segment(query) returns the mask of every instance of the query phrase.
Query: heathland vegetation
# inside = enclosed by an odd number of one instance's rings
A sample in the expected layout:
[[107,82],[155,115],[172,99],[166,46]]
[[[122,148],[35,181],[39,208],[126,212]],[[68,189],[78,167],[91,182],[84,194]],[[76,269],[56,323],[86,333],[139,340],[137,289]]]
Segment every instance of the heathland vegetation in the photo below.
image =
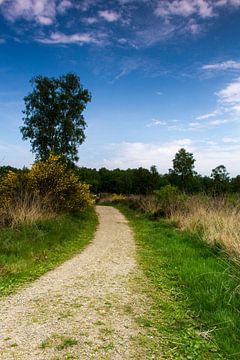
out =
[[[194,171],[195,160],[193,154],[181,148],[175,155],[172,167],[167,174],[160,174],[154,165],[149,169],[142,168],[122,170],[94,169],[77,166],[78,147],[84,140],[86,123],[82,113],[92,96],[82,86],[76,74],[68,74],[57,79],[38,76],[32,80],[33,90],[25,99],[24,124],[21,129],[23,139],[30,141],[36,161],[31,168],[16,169],[10,166],[0,166],[0,294],[8,294],[25,282],[36,278],[82,249],[92,238],[97,222],[93,206],[96,199],[103,203],[109,202],[120,209],[127,216],[134,231],[138,248],[138,260],[150,283],[145,290],[152,299],[152,310],[141,325],[149,328],[149,337],[154,336],[153,328],[162,335],[162,347],[170,359],[212,359],[240,358],[239,338],[240,271],[240,175],[230,178],[225,166],[221,164],[215,167],[209,176],[202,176]],[[204,341],[199,340],[199,333]]]

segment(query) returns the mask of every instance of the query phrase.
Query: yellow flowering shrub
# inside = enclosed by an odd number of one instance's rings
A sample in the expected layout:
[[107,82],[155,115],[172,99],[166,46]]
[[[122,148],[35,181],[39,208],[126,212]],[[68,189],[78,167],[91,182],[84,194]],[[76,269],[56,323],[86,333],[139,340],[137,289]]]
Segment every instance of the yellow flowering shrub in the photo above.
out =
[[65,163],[62,161],[61,156],[57,155],[51,154],[46,161],[40,161],[33,165],[28,175],[28,182],[31,189],[41,197],[47,201],[51,200],[53,207],[58,211],[75,211],[93,204],[93,198],[89,189],[89,185],[80,182],[73,169],[68,169]]
[[0,208],[8,208],[18,198],[20,199],[22,194],[27,194],[31,197],[37,196],[41,201],[43,205],[50,205],[54,211],[76,211],[84,208],[94,203],[93,197],[89,189],[89,185],[80,182],[78,177],[73,170],[68,168],[66,164],[62,160],[61,156],[51,154],[47,160],[38,162],[32,166],[31,170],[25,172],[17,173],[10,171],[4,176],[0,183]]
[[112,194],[112,201],[114,202],[118,202],[126,200],[126,196],[125,196],[121,194]]
[[3,178],[0,183],[0,206],[1,208],[5,208],[10,205],[12,201],[15,197],[19,189],[20,185],[20,179],[18,175],[12,171],[9,171]]

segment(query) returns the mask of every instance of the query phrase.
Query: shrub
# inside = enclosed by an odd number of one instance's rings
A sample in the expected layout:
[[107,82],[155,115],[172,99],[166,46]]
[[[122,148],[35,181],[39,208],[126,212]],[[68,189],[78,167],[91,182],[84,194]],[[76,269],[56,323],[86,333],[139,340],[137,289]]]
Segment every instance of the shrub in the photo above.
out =
[[88,206],[93,204],[94,201],[89,189],[89,185],[80,182],[78,177],[75,173],[73,169],[69,169],[60,156],[51,154],[46,161],[40,161],[33,165],[31,170],[26,170],[16,173],[9,170],[0,182],[0,220],[3,226],[9,223],[14,224],[26,220],[30,221],[38,219],[57,212],[72,212],[80,210]]
[[46,161],[40,161],[34,164],[28,175],[29,185],[33,192],[38,194],[46,202],[50,197],[54,209],[57,211],[75,211],[80,210],[88,206],[93,204],[94,201],[89,189],[89,185],[80,182],[78,177],[73,170],[68,168],[61,157],[62,156],[51,154]]
[[126,200],[127,199],[126,196],[125,196],[121,194],[112,194],[112,202],[121,202]]
[[20,188],[20,180],[18,174],[15,173],[10,170],[3,178],[0,183],[0,205],[1,209],[4,209],[11,205],[12,202]]
[[185,207],[186,195],[179,190],[176,186],[168,185],[167,185],[158,190],[154,191],[157,200],[160,212],[165,216],[170,217],[172,213],[176,212],[178,210],[184,211]]

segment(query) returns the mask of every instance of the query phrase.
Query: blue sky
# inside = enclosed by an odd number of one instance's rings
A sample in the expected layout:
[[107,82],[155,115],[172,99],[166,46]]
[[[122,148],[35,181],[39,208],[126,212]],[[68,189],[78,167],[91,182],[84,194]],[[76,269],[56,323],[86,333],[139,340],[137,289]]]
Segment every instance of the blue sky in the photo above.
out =
[[92,0],[0,0],[0,164],[21,167],[34,162],[29,143],[22,141],[19,128],[22,124],[23,97],[31,90],[29,80],[36,75],[58,76],[70,71],[76,72],[80,76],[82,84],[92,92],[92,101],[85,112],[85,118],[88,124],[86,141],[79,149],[80,160],[79,165],[94,167],[122,168],[157,165],[159,172],[166,172],[172,165],[172,159],[181,146],[194,153],[197,172],[209,175],[214,167],[224,164],[232,176],[240,173],[240,0],[118,0],[112,1]]

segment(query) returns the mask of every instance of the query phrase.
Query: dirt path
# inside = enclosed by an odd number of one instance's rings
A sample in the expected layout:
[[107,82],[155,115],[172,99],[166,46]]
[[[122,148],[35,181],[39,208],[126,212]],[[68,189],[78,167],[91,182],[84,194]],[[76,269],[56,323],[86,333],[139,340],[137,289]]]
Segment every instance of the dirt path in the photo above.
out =
[[132,234],[123,215],[112,207],[97,206],[100,224],[93,241],[83,252],[54,270],[46,274],[25,289],[14,295],[0,301],[0,359],[4,360],[59,359],[112,359],[116,360],[139,359],[147,359],[140,348],[136,349],[136,338],[144,332],[135,319],[144,312],[144,299],[133,289],[131,284],[132,280],[139,272],[135,259],[135,246]]

